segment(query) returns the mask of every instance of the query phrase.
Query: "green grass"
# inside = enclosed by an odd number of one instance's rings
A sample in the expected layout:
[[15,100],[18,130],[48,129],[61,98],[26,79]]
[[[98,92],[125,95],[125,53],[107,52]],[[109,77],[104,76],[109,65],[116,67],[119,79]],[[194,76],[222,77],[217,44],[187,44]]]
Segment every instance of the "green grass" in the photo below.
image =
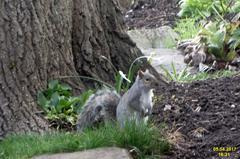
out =
[[215,79],[225,77],[229,77],[233,76],[237,74],[238,73],[234,71],[224,70],[217,71],[213,73],[204,72],[200,72],[196,74],[192,75],[187,71],[188,67],[185,67],[182,71],[178,72],[177,71],[175,66],[174,63],[171,63],[171,70],[169,70],[165,67],[161,65],[162,66],[160,66],[164,73],[165,78],[169,80],[169,81],[182,82],[189,82],[205,80],[210,79]]
[[142,124],[137,126],[134,124],[129,124],[124,128],[120,128],[114,124],[107,124],[95,130],[90,129],[85,131],[84,133],[70,133],[64,132],[46,133],[42,135],[37,134],[15,135],[8,136],[4,140],[0,142],[0,158],[9,159],[25,159],[37,155],[48,153],[69,152],[78,151],[86,149],[90,149],[100,147],[115,146],[130,149],[135,149],[138,155],[138,158],[154,158],[162,153],[167,152],[169,148],[169,144],[164,140],[160,133],[158,129],[154,127],[150,127]]
[[213,73],[201,72],[194,75],[190,75],[182,78],[181,80],[180,78],[180,82],[189,82],[198,81],[210,79],[214,79],[226,77],[230,77],[236,75],[237,73],[233,71],[225,70],[220,70],[222,71],[217,71]]
[[197,21],[193,18],[187,18],[185,19],[179,19],[176,24],[176,27],[174,27],[174,31],[175,31],[180,35],[180,39],[177,40],[180,40],[191,39],[195,37],[201,29],[201,25],[198,23],[195,22]]

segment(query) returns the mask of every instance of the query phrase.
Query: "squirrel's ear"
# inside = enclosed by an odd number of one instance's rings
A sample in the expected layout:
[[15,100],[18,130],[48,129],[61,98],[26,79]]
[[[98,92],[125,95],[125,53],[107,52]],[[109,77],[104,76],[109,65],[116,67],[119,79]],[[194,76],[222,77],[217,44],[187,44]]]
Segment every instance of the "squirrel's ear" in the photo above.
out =
[[144,71],[143,73],[140,69],[138,72],[138,76],[141,78],[145,77],[144,76]]

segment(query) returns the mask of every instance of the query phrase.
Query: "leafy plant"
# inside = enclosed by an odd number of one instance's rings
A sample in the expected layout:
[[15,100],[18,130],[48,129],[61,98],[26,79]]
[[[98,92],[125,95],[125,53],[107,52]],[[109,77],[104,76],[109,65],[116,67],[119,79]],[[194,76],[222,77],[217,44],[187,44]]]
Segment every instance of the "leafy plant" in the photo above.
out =
[[204,16],[204,17],[209,16],[210,16],[209,13],[209,7],[211,6],[212,2],[211,0],[210,1],[208,0],[180,0],[180,7],[181,9],[179,13],[177,14],[181,17],[196,17],[198,18]]
[[179,40],[191,39],[195,37],[198,33],[201,28],[202,28],[200,24],[198,23],[196,23],[196,19],[194,18],[184,18],[186,19],[181,19],[177,21],[176,26],[174,29],[174,31],[175,31],[180,35],[180,39]]
[[240,28],[236,28],[233,32],[232,30],[231,36],[228,42],[228,44],[229,44],[231,49],[236,50],[238,48],[240,48]]
[[217,71],[213,73],[204,72],[200,72],[196,74],[190,74],[187,70],[188,67],[186,67],[181,71],[178,73],[174,64],[172,62],[171,64],[171,69],[173,70],[169,70],[165,67],[161,65],[161,69],[164,71],[165,75],[166,78],[171,81],[180,82],[189,82],[202,80],[213,79],[224,77],[229,77],[235,75],[236,73],[235,71],[223,70]]
[[232,7],[233,12],[238,13],[240,13],[240,1],[236,1],[234,5]]
[[235,25],[231,23],[224,23],[210,22],[199,32],[199,36],[201,37],[201,43],[204,44],[207,49],[209,54],[213,54],[216,58],[217,61],[226,61],[224,62],[232,61],[236,56],[236,48],[239,47],[240,42],[238,38],[240,37],[239,31],[240,33],[239,25]]
[[239,12],[237,12],[240,8],[239,2],[235,0],[180,0],[180,5],[181,11],[177,14],[181,17],[193,17],[199,19],[204,19],[209,17],[212,16],[218,17],[220,14],[220,16],[224,16],[225,14],[234,12],[237,13]]
[[119,71],[115,76],[115,88],[118,93],[120,93],[122,89],[125,91],[127,91],[129,87],[128,88],[128,84],[125,86],[123,86],[124,82],[124,78],[128,83],[131,83],[131,80],[128,78],[126,76],[122,71]]
[[187,67],[178,73],[177,72],[175,67],[173,63],[171,64],[172,70],[172,72],[167,69],[163,66],[160,66],[165,73],[165,77],[171,81],[180,82],[190,82],[202,80],[213,79],[225,77],[229,77],[235,75],[236,73],[237,72],[227,70],[223,70],[217,71],[213,73],[204,72],[200,72],[196,74],[191,75],[187,70]]
[[83,93],[79,96],[77,97],[73,97],[72,94],[72,88],[65,84],[60,84],[58,80],[54,80],[49,82],[48,87],[47,89],[43,91],[38,93],[38,104],[42,107],[46,114],[46,118],[52,122],[53,124],[57,125],[57,128],[62,128],[62,126],[65,126],[69,124],[74,127],[77,118],[77,114],[78,114],[88,98],[93,92],[92,90],[89,90]]
[[175,81],[180,82],[185,80],[183,79],[186,79],[189,75],[188,71],[187,70],[188,67],[186,67],[181,71],[178,73],[175,66],[173,62],[172,61],[171,66],[172,71],[169,70],[165,67],[161,65],[160,64],[161,69],[165,72],[165,77],[171,81]]
[[[42,107],[46,114],[46,118],[52,122],[55,127],[59,128],[63,128],[64,126],[68,126],[70,123],[70,129],[72,129],[76,122],[77,116],[88,98],[94,92],[91,90],[89,90],[83,93],[79,96],[77,97],[73,97],[71,91],[73,90],[68,85],[64,84],[60,84],[58,80],[54,80],[49,82],[48,87],[47,89],[43,91],[38,93],[38,104]],[[133,64],[139,60],[143,58],[148,58],[149,61],[151,56],[143,56],[134,60],[129,69],[127,78],[125,75],[122,71],[118,71],[115,77],[115,88],[119,94],[123,89],[125,91],[129,89],[131,81],[133,80],[133,76],[135,71],[136,71],[139,66]],[[113,88],[112,86],[105,82],[100,80],[89,77],[83,76],[63,76],[59,78],[82,78],[96,81],[106,86]],[[107,58],[103,56],[102,58],[106,60],[111,63]],[[129,83],[125,84],[123,79],[124,79]],[[112,65],[116,71],[117,69]]]
[[214,79],[226,77],[230,77],[236,75],[236,72],[227,70],[219,70],[221,71],[217,71],[213,73],[204,72],[196,73],[198,74],[187,76],[189,77],[185,79],[184,82],[200,81],[201,80]]

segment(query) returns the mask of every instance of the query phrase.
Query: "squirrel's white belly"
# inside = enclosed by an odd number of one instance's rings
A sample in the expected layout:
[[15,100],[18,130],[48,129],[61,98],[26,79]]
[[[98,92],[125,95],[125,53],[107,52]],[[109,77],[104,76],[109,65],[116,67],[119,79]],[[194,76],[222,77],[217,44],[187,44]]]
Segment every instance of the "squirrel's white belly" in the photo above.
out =
[[148,94],[142,94],[140,98],[140,102],[142,103],[145,108],[147,112],[151,110],[153,106],[153,95],[154,97],[153,89],[150,89],[152,90],[148,90],[150,91],[146,93]]

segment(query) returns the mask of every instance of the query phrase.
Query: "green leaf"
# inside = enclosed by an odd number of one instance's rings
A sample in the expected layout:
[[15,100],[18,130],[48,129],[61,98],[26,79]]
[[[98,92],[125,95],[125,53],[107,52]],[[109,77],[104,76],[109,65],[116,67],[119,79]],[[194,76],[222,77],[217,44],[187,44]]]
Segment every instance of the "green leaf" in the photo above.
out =
[[79,97],[70,97],[68,101],[68,105],[74,105],[75,107],[76,104],[81,102],[81,98]]
[[139,64],[135,64],[137,65],[133,65],[132,68],[131,67],[128,71],[128,75],[127,78],[131,81],[133,81],[131,83],[127,82],[127,84],[125,88],[124,87],[124,91],[127,91],[131,86],[134,82],[133,83],[134,79],[134,74],[139,70],[140,66]]
[[47,102],[48,102],[47,98],[44,96],[43,92],[39,92],[37,96],[37,103],[44,108],[45,107],[47,106]]
[[179,73],[178,78],[178,80],[180,80],[184,78],[186,78],[191,74],[188,74],[188,70],[187,72],[188,66],[187,66]]
[[235,51],[230,51],[232,52],[228,52],[226,60],[228,61],[232,61],[236,56],[237,55]]
[[46,89],[48,90],[44,90],[43,93],[47,99],[48,100],[50,100],[52,95],[55,91],[52,89]]
[[75,123],[75,118],[72,116],[66,116],[66,120],[72,124],[73,126]]
[[225,32],[221,32],[219,31],[217,32],[212,36],[209,38],[209,41],[210,45],[214,45],[218,47],[219,49],[223,48],[225,36]]
[[[61,112],[66,110],[67,111],[69,110],[74,111],[72,110],[73,108],[75,112],[77,112],[77,108],[74,107],[78,107],[80,103],[80,99],[79,97],[75,97],[65,98],[61,97],[59,103],[59,104],[56,109]],[[79,103],[78,105],[76,104]]]
[[172,81],[174,80],[174,78],[172,74],[171,74],[169,70],[168,70],[162,65],[160,65],[160,67],[165,73],[166,78]]
[[115,76],[115,88],[118,93],[122,90],[121,89],[123,83],[123,79],[120,74],[119,71]]
[[180,0],[179,4],[180,6],[180,11],[178,14],[178,16],[185,17],[194,17],[200,19],[205,19],[206,17],[219,18],[219,16],[229,13],[230,13],[233,9],[237,14],[240,7],[237,6],[239,6],[235,1],[235,5],[233,7],[232,2],[233,1],[227,0],[185,0]]
[[228,44],[229,44],[231,49],[235,50],[236,48],[240,47],[240,29],[237,29],[233,31],[232,36],[229,40]]
[[223,53],[218,46],[214,45],[209,45],[208,48],[208,53],[212,54],[217,58],[223,58]]
[[210,17],[211,16],[211,12],[207,11],[204,11],[200,12],[199,10],[199,14],[203,16],[201,17]]
[[218,31],[217,23],[216,22],[212,22],[210,21],[205,27],[206,30],[212,33],[214,33]]
[[80,95],[79,99],[80,97],[80,101],[82,107],[83,106],[91,95],[94,93],[92,90],[89,90],[84,92]]
[[171,65],[173,73],[174,78],[175,78],[177,81],[178,77],[177,71],[173,62],[172,61]]
[[61,85],[61,90],[67,91],[71,91],[72,89],[69,85],[65,84],[61,84],[60,87]]
[[53,93],[51,97],[50,104],[52,106],[57,107],[57,106],[59,103],[60,97],[58,93],[59,92],[54,92],[56,93]]
[[60,88],[56,91],[60,94],[59,95],[67,97],[70,97],[72,95],[71,91],[67,90],[61,90]]
[[50,89],[54,89],[57,88],[57,87],[59,83],[59,81],[57,80],[51,80],[48,85],[49,90]]
[[61,97],[60,97],[59,101],[59,105],[60,105],[64,107],[69,107],[67,106],[71,105],[71,102],[63,96]]
[[233,12],[238,13],[240,12],[240,1],[239,1],[235,2],[235,3],[232,7]]

